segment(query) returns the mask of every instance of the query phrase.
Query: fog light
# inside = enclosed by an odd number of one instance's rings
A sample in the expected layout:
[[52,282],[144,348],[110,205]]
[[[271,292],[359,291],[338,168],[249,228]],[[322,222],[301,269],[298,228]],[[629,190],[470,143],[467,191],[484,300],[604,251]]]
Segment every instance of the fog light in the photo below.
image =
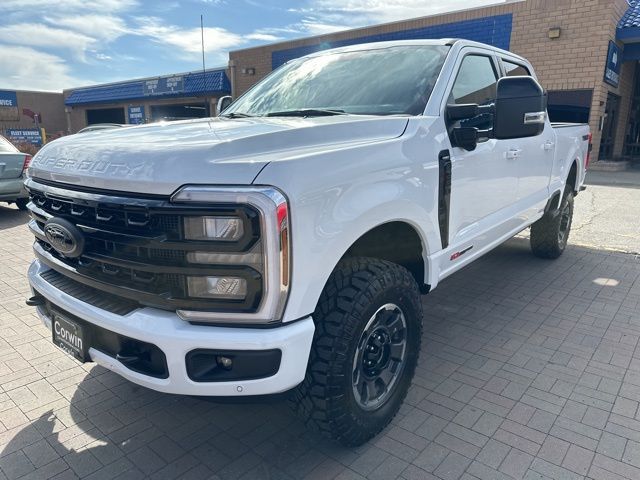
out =
[[184,217],[184,226],[185,238],[191,240],[235,241],[239,240],[244,234],[244,229],[242,219],[235,217],[224,217],[205,216],[201,217]]
[[245,298],[247,294],[247,283],[245,279],[237,277],[224,277],[209,276],[205,277],[187,277],[188,292],[189,296],[193,297],[217,299],[232,299],[241,300]]
[[228,370],[231,369],[233,362],[231,358],[223,356],[218,356],[217,359],[217,363],[222,367]]

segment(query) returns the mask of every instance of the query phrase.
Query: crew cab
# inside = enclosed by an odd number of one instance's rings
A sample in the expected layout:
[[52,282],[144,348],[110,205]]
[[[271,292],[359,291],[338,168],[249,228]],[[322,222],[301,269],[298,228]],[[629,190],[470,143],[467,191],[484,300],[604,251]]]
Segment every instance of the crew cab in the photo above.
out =
[[423,313],[420,296],[436,288],[439,282],[529,226],[533,254],[556,259],[565,249],[571,226],[574,197],[582,188],[589,152],[589,128],[585,125],[552,125],[546,115],[546,97],[529,62],[513,53],[470,41],[445,39],[373,43],[323,51],[288,62],[233,102],[219,117],[110,130],[62,138],[44,147],[32,160],[27,181],[35,257],[28,273],[33,295],[27,302],[34,305],[56,344],[82,362],[93,361],[142,386],[168,393],[207,396],[247,396],[291,391],[292,403],[308,424],[347,445],[362,444],[383,429],[397,412],[411,383],[420,350]]

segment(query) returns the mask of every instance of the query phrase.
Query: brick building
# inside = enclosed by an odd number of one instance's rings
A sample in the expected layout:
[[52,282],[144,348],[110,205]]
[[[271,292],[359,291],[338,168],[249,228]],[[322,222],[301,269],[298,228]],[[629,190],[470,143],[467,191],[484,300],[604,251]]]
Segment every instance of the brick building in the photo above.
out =
[[64,92],[64,111],[66,115],[66,130],[71,134],[88,125],[102,123],[134,124],[170,120],[204,117],[215,114],[215,108],[218,97],[230,94],[230,85],[225,68],[201,71],[138,79],[66,90]]
[[373,26],[230,52],[229,72],[234,96],[239,95],[274,69],[291,59],[324,49],[360,43],[390,40],[426,38],[464,38],[490,44],[520,54],[532,62],[540,81],[549,93],[549,110],[552,120],[588,122],[592,128],[594,149],[592,158],[615,159],[640,155],[640,90],[636,73],[640,50],[640,3],[617,0],[518,0],[499,5]]
[[11,137],[10,132],[28,132],[36,129],[36,115],[38,122],[38,127],[44,128],[47,135],[55,135],[66,131],[63,98],[62,93],[16,90],[0,90],[0,135]]

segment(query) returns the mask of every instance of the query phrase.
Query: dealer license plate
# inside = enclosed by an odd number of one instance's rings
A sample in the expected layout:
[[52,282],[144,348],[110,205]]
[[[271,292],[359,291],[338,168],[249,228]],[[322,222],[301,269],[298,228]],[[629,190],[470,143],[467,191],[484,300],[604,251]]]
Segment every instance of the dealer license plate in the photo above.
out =
[[87,339],[84,334],[82,326],[78,323],[70,319],[59,314],[55,314],[52,324],[52,337],[54,344],[81,362],[85,362],[89,359],[87,354],[88,350]]

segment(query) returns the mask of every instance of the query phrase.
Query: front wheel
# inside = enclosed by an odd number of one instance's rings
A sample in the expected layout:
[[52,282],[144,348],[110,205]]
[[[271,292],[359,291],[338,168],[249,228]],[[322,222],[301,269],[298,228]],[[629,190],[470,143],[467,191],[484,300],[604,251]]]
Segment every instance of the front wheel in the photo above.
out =
[[563,252],[566,247],[571,228],[574,204],[574,196],[571,187],[566,187],[558,212],[553,212],[549,211],[540,219],[531,226],[530,241],[532,251],[537,257],[552,259],[558,258]]
[[420,349],[422,329],[422,311],[418,286],[409,272],[401,266],[386,261],[369,258],[353,258],[341,262],[336,268],[325,287],[313,316],[316,328],[306,376],[302,384],[295,389],[292,396],[293,407],[309,425],[347,446],[360,445],[379,433],[395,416],[406,395],[414,373]]

